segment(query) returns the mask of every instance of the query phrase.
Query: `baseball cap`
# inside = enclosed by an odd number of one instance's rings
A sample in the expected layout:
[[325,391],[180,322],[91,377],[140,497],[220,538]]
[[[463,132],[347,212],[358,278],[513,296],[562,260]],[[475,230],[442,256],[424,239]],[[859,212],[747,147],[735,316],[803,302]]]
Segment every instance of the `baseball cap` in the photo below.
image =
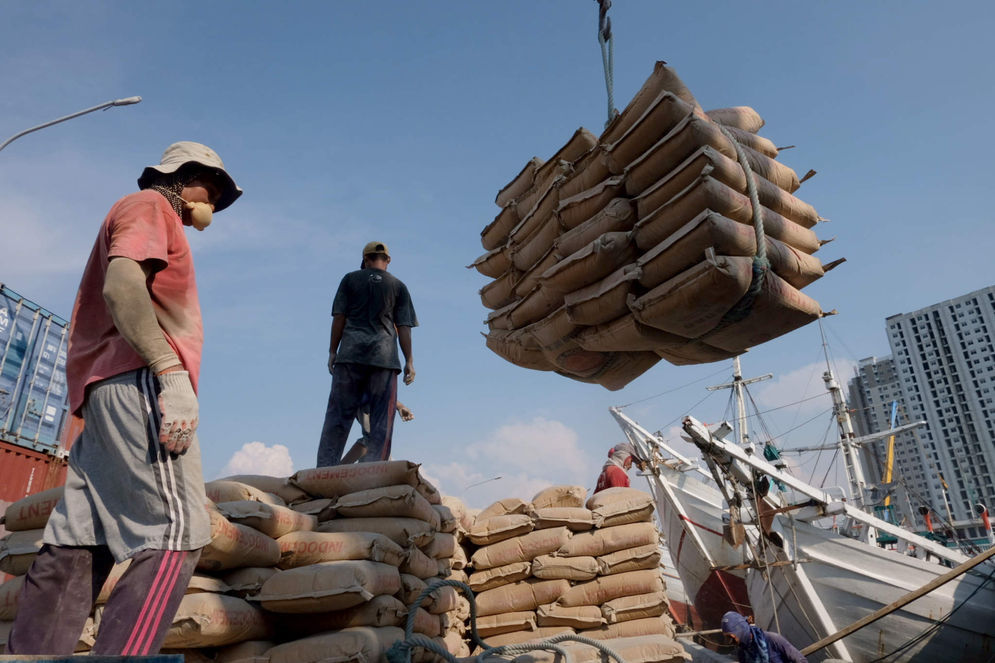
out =
[[382,253],[390,257],[389,249],[385,243],[376,241],[372,241],[365,245],[363,251],[363,256],[371,254]]

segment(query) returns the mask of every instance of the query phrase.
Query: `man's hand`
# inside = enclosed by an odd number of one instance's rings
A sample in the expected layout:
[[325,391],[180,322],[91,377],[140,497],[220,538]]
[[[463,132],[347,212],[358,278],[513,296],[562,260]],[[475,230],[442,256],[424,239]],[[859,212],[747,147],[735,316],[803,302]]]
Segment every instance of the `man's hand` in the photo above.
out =
[[176,370],[157,375],[161,389],[158,400],[158,405],[162,414],[162,419],[159,432],[159,440],[171,453],[182,454],[190,447],[199,422],[199,406],[187,370]]
[[406,422],[414,419],[414,415],[412,410],[403,404],[397,401],[396,405],[398,414],[400,415],[402,421]]
[[336,357],[336,352],[329,352],[328,365],[327,363],[329,373],[333,375],[333,367]]
[[403,380],[405,385],[409,385],[414,382],[415,376],[415,370],[412,362],[410,360],[405,362],[404,369],[403,374],[404,372]]

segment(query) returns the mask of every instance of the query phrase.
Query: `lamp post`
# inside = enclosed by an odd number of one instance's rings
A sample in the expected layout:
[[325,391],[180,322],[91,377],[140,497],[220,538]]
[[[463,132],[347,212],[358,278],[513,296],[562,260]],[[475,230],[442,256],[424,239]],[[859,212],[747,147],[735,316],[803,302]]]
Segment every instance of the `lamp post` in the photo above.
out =
[[499,480],[503,478],[502,476],[496,476],[486,479],[470,484],[464,487],[461,493],[461,496],[470,488],[474,487],[493,481]]
[[39,130],[74,118],[95,111],[105,109],[116,106],[122,106],[136,104],[142,100],[140,96],[131,97],[109,101],[103,103],[59,118],[52,121],[41,124],[18,133],[9,138],[0,145],[0,150],[2,150],[13,141],[25,135]]

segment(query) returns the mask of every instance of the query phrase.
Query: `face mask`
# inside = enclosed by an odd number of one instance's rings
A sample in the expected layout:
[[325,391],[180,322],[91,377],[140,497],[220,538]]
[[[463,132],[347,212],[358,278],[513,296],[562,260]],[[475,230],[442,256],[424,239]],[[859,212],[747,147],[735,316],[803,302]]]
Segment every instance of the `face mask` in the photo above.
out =
[[213,216],[213,210],[211,204],[200,202],[194,202],[184,201],[184,208],[188,210],[191,223],[198,231],[202,231],[211,224]]

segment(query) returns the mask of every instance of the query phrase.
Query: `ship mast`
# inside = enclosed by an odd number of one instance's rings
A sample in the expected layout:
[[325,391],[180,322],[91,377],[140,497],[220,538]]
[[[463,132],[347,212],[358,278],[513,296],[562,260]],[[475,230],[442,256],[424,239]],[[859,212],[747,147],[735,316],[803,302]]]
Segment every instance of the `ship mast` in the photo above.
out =
[[770,379],[774,376],[770,373],[753,378],[743,379],[741,369],[740,358],[737,354],[733,359],[733,382],[707,387],[707,391],[715,391],[721,389],[732,389],[736,406],[736,419],[734,429],[735,439],[741,448],[753,450],[753,445],[749,438],[746,420],[747,419],[744,393],[746,385]]

